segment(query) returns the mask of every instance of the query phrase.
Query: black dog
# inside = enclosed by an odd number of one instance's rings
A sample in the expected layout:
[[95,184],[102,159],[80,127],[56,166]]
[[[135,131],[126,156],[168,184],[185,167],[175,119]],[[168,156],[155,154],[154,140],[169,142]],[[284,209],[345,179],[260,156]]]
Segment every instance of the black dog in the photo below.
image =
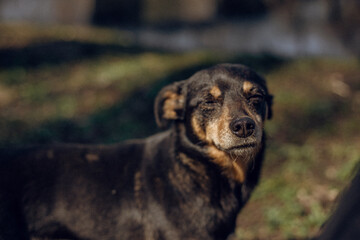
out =
[[136,140],[109,146],[90,146],[64,145],[33,147],[12,150],[2,149],[0,155],[0,240],[24,240],[33,237],[111,240],[119,239],[143,240],[225,239],[234,230],[237,215],[248,199],[258,180],[265,146],[263,129],[265,119],[271,117],[271,97],[268,93],[264,80],[253,71],[242,65],[222,64],[196,73],[187,80],[174,83],[162,89],[155,101],[155,109],[156,121],[160,127],[172,126],[166,131],[143,140]]

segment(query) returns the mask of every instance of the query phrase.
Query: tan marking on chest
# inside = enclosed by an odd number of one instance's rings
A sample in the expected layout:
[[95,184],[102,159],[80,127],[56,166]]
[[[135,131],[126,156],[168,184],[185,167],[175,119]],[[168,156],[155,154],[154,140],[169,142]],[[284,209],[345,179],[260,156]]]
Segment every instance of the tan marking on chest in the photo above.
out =
[[218,149],[214,146],[210,146],[209,149],[209,154],[213,162],[219,166],[222,170],[224,175],[242,184],[245,180],[246,174],[246,167],[244,163],[242,161],[234,159],[228,154]]
[[216,99],[220,97],[222,93],[220,89],[216,86],[215,86],[210,90],[210,94]]

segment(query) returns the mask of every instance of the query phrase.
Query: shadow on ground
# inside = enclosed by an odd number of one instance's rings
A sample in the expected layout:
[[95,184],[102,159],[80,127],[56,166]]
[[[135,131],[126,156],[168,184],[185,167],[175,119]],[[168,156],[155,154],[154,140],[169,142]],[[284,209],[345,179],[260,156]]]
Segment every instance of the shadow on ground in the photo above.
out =
[[[98,111],[84,119],[59,119],[46,121],[41,124],[35,129],[27,129],[26,124],[20,121],[5,123],[7,130],[14,131],[10,139],[3,139],[3,145],[12,144],[43,143],[68,142],[85,143],[111,143],[120,141],[131,138],[140,138],[148,136],[160,130],[155,125],[153,110],[153,103],[156,95],[162,87],[169,84],[174,81],[185,79],[189,77],[197,71],[220,62],[212,61],[196,65],[189,68],[183,69],[155,82],[156,83],[149,87],[138,86],[136,90],[130,94],[128,98],[112,106]],[[141,48],[125,48],[114,46],[108,46],[89,44],[81,44],[77,42],[67,42],[62,44],[59,42],[46,45],[26,48],[23,52],[19,50],[0,50],[0,62],[5,62],[4,59],[9,58],[8,66],[17,66],[30,67],[45,63],[58,63],[92,57],[107,53],[118,54],[129,53],[138,54],[142,52]],[[286,60],[265,54],[264,55],[256,56],[249,55],[229,58],[228,62],[245,64],[264,74],[281,65]],[[51,52],[46,48],[50,46]]]
[[109,54],[135,54],[143,52],[145,49],[138,46],[128,47],[130,46],[124,46],[117,44],[105,44],[89,43],[77,41],[49,41],[51,42],[38,43],[34,43],[21,48],[14,48],[0,49],[0,64],[1,68],[10,68],[17,67],[30,68],[45,65],[60,64],[66,62],[99,57],[99,56]]

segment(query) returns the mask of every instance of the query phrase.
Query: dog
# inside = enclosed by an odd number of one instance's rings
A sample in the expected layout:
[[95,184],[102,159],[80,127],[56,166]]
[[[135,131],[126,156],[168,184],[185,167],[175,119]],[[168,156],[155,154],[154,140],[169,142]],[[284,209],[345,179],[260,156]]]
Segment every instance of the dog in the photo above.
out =
[[265,149],[264,121],[271,118],[272,97],[269,93],[264,79],[248,67],[238,64],[219,64],[196,73],[188,79],[166,86],[160,91],[155,100],[155,117],[157,123],[164,131],[144,139],[127,141],[122,143],[110,145],[75,145],[67,144],[47,146],[32,146],[13,149],[0,149],[0,240],[27,240],[32,237],[43,238],[90,240],[179,240],[226,239],[235,229],[237,215],[249,198],[251,193],[258,182]]

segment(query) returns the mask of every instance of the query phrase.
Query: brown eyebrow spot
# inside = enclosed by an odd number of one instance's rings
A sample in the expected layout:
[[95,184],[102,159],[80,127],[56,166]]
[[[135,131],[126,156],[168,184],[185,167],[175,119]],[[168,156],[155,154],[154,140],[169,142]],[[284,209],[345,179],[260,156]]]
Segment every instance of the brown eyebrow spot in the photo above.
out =
[[254,86],[251,82],[247,81],[245,81],[243,85],[243,92],[246,93],[250,93],[250,92]]
[[210,90],[210,94],[216,99],[221,96],[222,93],[220,89],[216,86],[215,86]]

